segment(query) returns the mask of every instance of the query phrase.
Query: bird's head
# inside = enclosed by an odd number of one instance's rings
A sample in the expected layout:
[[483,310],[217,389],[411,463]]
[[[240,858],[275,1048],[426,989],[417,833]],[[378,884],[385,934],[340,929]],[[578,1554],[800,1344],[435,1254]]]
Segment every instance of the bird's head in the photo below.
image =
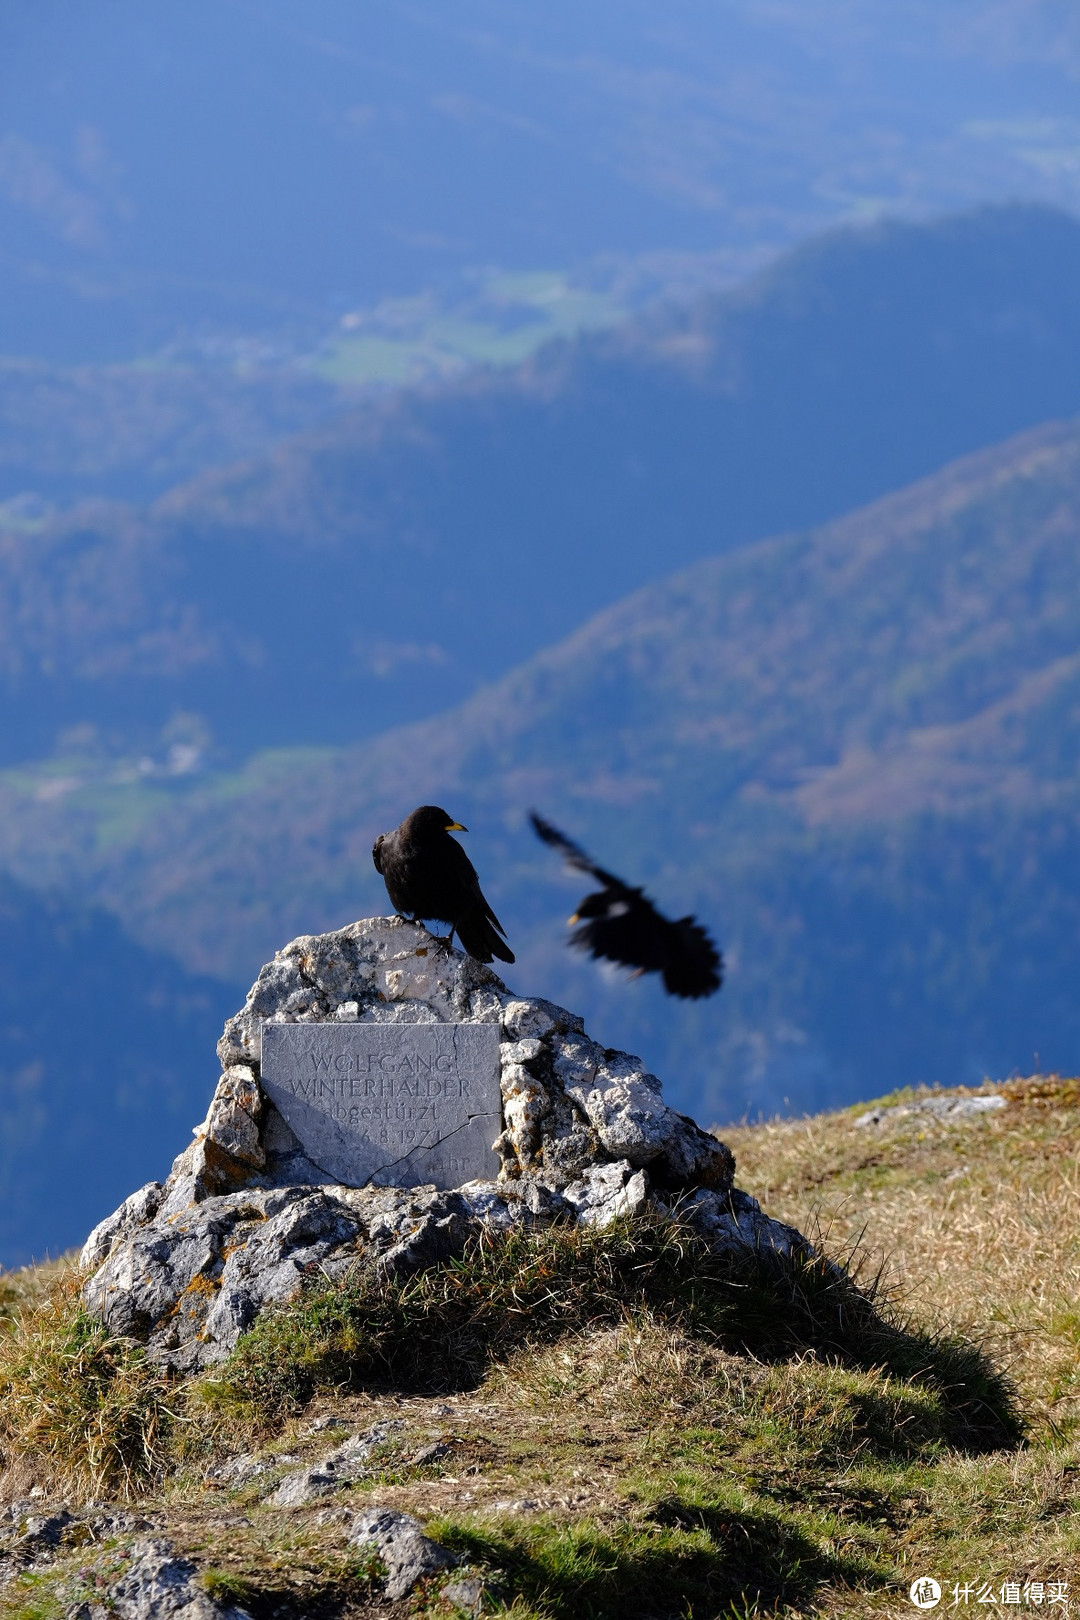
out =
[[415,809],[407,819],[406,824],[412,834],[424,837],[431,837],[451,831],[468,831],[466,827],[455,820],[441,807],[426,805]]
[[625,903],[621,901],[619,896],[609,889],[604,889],[587,895],[582,901],[575,912],[568,920],[568,926],[573,926],[579,923],[620,914],[628,909]]

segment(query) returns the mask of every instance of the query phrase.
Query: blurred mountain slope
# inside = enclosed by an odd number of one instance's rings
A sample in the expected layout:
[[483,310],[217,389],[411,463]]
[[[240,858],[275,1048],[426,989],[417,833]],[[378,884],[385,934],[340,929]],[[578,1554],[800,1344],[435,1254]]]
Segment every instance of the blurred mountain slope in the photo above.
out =
[[0,948],[5,970],[0,982],[0,1266],[11,1267],[82,1242],[91,1227],[145,1180],[163,1176],[203,1114],[215,1080],[214,1044],[224,1018],[237,1004],[237,992],[214,980],[186,973],[168,956],[138,947],[110,915],[67,898],[43,897],[0,875]]
[[560,637],[620,595],[696,558],[827,519],[931,471],[948,459],[1047,418],[1080,411],[1080,222],[1046,210],[1010,207],[933,223],[837,233],[797,251],[743,290],[660,312],[547,350],[514,374],[478,374],[367,406],[254,460],[175,489],[147,512],[110,504],[0,536],[0,675],[7,759],[43,753],[61,728],[89,721],[114,731],[161,727],[177,709],[198,712],[226,748],[341,742],[441,709]]
[[602,0],[588,8],[558,0],[541,8],[510,0],[358,8],[341,0],[191,0],[182,8],[149,8],[124,0],[89,9],[75,0],[9,0],[0,23],[0,353],[72,361],[134,359],[183,334],[259,331],[285,337],[321,328],[355,304],[417,293],[481,266],[572,268],[593,257],[782,247],[826,225],[888,211],[926,213],[1015,198],[1078,206],[1075,82],[1080,51],[1074,17],[1055,0],[896,0],[888,7],[853,7],[848,1],[694,0],[662,15],[644,0]]
[[[704,561],[634,594],[450,713],[345,749],[268,753],[234,774],[150,790],[115,776],[62,777],[64,762],[4,776],[3,860],[111,904],[139,939],[175,950],[191,968],[242,982],[283,939],[387,907],[368,854],[373,836],[418,802],[442,802],[473,830],[468,845],[519,958],[509,980],[582,1009],[602,1038],[643,1051],[682,1106],[720,1118],[784,1104],[807,1108],[907,1082],[1007,1073],[1034,1060],[1071,1071],[1080,1055],[1080,1016],[1074,992],[1080,920],[1080,422],[1050,424],[947,467],[932,478],[813,532],[782,536]],[[731,970],[722,995],[700,1007],[674,1006],[649,983],[625,984],[564,952],[562,919],[581,893],[528,832],[523,810],[533,803],[676,915],[694,909],[717,931]]]
[[347,394],[314,376],[284,371],[238,374],[223,367],[60,367],[29,361],[0,363],[0,527],[39,522],[54,506],[97,495],[145,502],[211,466],[263,452],[278,440],[316,425],[349,402]]

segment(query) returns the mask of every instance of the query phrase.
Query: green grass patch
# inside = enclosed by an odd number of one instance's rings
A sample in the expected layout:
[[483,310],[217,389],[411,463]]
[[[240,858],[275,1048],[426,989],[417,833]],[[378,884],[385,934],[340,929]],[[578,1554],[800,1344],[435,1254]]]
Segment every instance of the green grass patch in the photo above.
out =
[[201,1572],[201,1583],[210,1597],[224,1606],[232,1606],[244,1608],[251,1603],[256,1591],[251,1581],[245,1577],[229,1571],[208,1567]]
[[740,1510],[710,1497],[672,1495],[657,1503],[650,1514],[636,1522],[602,1526],[587,1518],[569,1524],[548,1518],[529,1525],[509,1521],[486,1530],[447,1519],[430,1526],[442,1542],[471,1563],[491,1571],[492,1586],[515,1594],[512,1614],[542,1620],[627,1620],[627,1616],[708,1616],[718,1620],[774,1612],[778,1605],[802,1610],[825,1583],[857,1583],[864,1588],[889,1585],[892,1573],[865,1560],[829,1553],[777,1513]]

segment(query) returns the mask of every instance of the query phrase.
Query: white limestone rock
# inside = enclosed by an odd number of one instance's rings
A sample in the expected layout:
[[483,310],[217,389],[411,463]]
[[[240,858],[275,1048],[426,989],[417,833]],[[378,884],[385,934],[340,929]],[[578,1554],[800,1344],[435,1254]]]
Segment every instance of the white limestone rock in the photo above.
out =
[[766,1215],[755,1198],[737,1188],[723,1198],[708,1190],[699,1189],[679,1204],[677,1213],[707,1239],[717,1253],[740,1255],[748,1252],[785,1258],[811,1252],[811,1245],[798,1230]]
[[649,1197],[645,1174],[639,1170],[635,1172],[627,1160],[590,1167],[579,1180],[566,1187],[563,1197],[573,1206],[581,1225],[604,1226],[621,1217],[640,1213],[648,1207]]
[[988,1116],[1007,1106],[1007,1098],[999,1094],[957,1095],[947,1093],[919,1098],[907,1103],[875,1108],[857,1117],[854,1121],[855,1128],[863,1128],[910,1116],[928,1115],[951,1123],[977,1117]]
[[156,1215],[166,1193],[161,1182],[152,1181],[128,1197],[113,1214],[107,1217],[92,1230],[83,1247],[80,1257],[81,1266],[86,1270],[96,1269],[118,1243],[151,1220]]
[[538,1175],[555,1188],[576,1179],[591,1162],[627,1158],[637,1167],[650,1166],[653,1180],[670,1187],[698,1185],[730,1188],[734,1165],[724,1145],[664,1103],[659,1080],[630,1055],[605,1049],[588,1039],[579,1018],[549,1002],[512,996],[491,969],[458,952],[440,947],[421,925],[395,919],[368,919],[334,933],[297,938],[264,967],[242,1010],[227,1022],[218,1050],[224,1068],[221,1082],[194,1143],[175,1164],[164,1197],[168,1211],[246,1186],[328,1185],[332,1179],[314,1163],[259,1087],[262,1027],[268,1022],[367,1023],[474,1022],[500,1025],[500,1078],[505,1128],[495,1144],[506,1176]]
[[277,1189],[255,1189],[208,1198],[172,1215],[165,1210],[116,1245],[84,1285],[86,1305],[116,1334],[144,1341],[153,1360],[183,1372],[208,1367],[225,1359],[262,1309],[294,1298],[309,1280],[341,1277],[363,1262],[390,1274],[458,1254],[473,1227],[469,1205],[457,1193],[423,1189],[402,1193],[395,1189],[314,1188],[302,1185]]
[[[208,1367],[228,1356],[263,1308],[288,1302],[312,1279],[343,1278],[356,1266],[388,1278],[456,1255],[481,1231],[565,1220],[595,1226],[651,1208],[689,1210],[700,1231],[720,1246],[781,1247],[802,1238],[735,1201],[733,1157],[722,1143],[664,1103],[660,1081],[631,1055],[602,1047],[588,1038],[578,1017],[551,1003],[512,995],[489,968],[438,944],[421,925],[377,917],[325,935],[300,937],[263,968],[241,1011],[228,1020],[218,1048],[224,1071],[205,1118],[164,1184],[149,1183],[95,1229],[83,1250],[86,1303],[115,1333],[139,1339],[155,1361],[183,1372]],[[496,1181],[472,1181],[457,1189],[341,1186],[314,1164],[260,1085],[263,1026],[287,1022],[479,1023],[498,1027],[504,1129],[495,1144],[502,1166]]]

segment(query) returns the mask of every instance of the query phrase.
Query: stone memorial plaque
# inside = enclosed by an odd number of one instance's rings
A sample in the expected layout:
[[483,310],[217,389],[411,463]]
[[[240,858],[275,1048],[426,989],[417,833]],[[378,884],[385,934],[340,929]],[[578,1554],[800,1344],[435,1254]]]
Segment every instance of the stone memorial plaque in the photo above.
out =
[[262,1029],[262,1086],[298,1138],[308,1157],[340,1184],[456,1187],[474,1178],[495,1179],[500,1164],[492,1145],[502,1129],[499,1077],[499,1032],[496,1025],[440,1023],[406,1025],[265,1023]]

